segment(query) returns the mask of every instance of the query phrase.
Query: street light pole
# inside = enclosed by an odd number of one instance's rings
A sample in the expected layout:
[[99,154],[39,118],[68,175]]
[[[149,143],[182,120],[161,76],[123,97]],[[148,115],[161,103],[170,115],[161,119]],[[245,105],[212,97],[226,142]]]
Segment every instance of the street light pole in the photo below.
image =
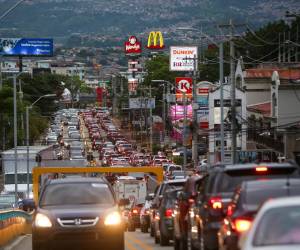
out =
[[54,97],[57,95],[53,94],[47,94],[42,96],[41,96],[34,102],[29,106],[26,106],[26,139],[27,157],[27,193],[27,198],[29,198],[30,189],[29,184],[30,186],[30,160],[29,153],[30,145],[29,140],[30,136],[29,125],[30,127],[29,120],[29,109],[31,109],[37,102],[43,98],[50,97]]
[[15,157],[14,166],[14,170],[15,174],[14,178],[15,184],[15,205],[17,205],[18,199],[18,163],[17,142],[17,95],[16,91],[17,93],[16,87],[17,89],[17,74],[14,74],[13,79],[13,94],[14,112],[14,159]]
[[15,9],[23,2],[26,0],[21,0],[19,1],[11,7],[0,16],[0,20],[4,19],[6,16],[7,16]]

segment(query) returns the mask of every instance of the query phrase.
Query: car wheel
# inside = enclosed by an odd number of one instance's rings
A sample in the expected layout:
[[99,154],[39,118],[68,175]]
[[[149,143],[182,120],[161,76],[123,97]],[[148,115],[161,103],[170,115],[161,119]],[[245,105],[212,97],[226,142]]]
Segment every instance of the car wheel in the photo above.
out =
[[48,250],[48,249],[40,244],[36,243],[38,242],[32,241],[32,250]]
[[153,237],[154,237],[154,226],[152,224],[150,227],[150,236]]
[[188,244],[187,237],[184,236],[184,238],[183,236],[180,242],[180,250],[188,250]]
[[155,227],[154,228],[154,235],[155,243],[158,244],[160,243],[160,238],[157,234],[157,231]]
[[117,240],[117,239],[112,240],[114,241],[114,242],[111,247],[107,248],[110,250],[125,250],[124,235]]
[[178,239],[174,236],[174,240],[173,247],[174,245],[174,250],[181,250],[180,247],[180,240]]
[[135,230],[135,226],[131,223],[129,221],[128,226],[128,231],[130,232],[134,232]]
[[148,225],[146,224],[144,224],[144,233],[148,233]]
[[161,233],[160,236],[160,245],[163,246],[168,246],[169,244],[169,238],[165,235]]

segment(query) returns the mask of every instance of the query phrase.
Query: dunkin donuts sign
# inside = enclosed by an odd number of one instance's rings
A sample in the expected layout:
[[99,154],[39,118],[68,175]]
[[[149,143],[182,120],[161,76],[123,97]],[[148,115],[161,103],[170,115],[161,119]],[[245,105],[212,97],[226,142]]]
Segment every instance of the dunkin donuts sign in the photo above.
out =
[[132,37],[129,37],[128,41],[125,42],[125,53],[128,54],[140,54],[142,51],[141,42],[139,42],[137,38],[134,36],[130,36]]

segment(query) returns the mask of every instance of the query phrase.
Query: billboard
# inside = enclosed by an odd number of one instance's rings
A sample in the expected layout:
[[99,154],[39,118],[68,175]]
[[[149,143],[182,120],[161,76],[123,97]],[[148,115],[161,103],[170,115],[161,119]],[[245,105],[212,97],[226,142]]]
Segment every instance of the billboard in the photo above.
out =
[[[175,140],[183,141],[184,125],[184,106],[182,105],[172,105],[170,108],[170,117],[172,125],[172,138]],[[187,117],[186,132],[186,134],[188,142],[191,138],[191,134],[188,128],[190,125],[192,121],[193,114],[192,105],[189,105],[185,108],[187,108]]]
[[140,54],[142,52],[142,48],[141,44],[135,36],[130,36],[132,37],[129,37],[128,41],[126,41],[124,45],[125,45],[125,53],[129,55],[130,54]]
[[149,49],[162,49],[166,46],[164,46],[164,41],[162,33],[159,31],[153,31],[149,33],[147,47]]
[[130,98],[129,101],[129,109],[154,109],[155,107],[155,98]]
[[[193,71],[194,69],[194,58],[198,59],[198,48],[195,46],[171,46],[170,49],[170,71]],[[198,66],[196,62],[196,71]]]
[[184,101],[183,99],[184,93],[187,99],[187,100],[192,98],[193,86],[193,79],[190,77],[177,77],[176,79],[175,77],[176,89],[176,97],[177,101]]
[[1,38],[0,41],[0,55],[7,56],[53,56],[53,39],[41,38]]

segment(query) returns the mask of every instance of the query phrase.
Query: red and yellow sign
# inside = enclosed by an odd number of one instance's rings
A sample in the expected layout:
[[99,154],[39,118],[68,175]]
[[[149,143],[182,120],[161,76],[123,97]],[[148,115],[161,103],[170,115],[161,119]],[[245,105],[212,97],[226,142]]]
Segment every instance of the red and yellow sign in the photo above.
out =
[[149,49],[162,49],[166,46],[164,46],[164,41],[162,33],[159,31],[153,31],[149,33],[147,47]]
[[142,52],[142,48],[141,44],[135,36],[131,36],[128,40],[128,41],[125,42],[125,53],[128,54],[140,54]]

